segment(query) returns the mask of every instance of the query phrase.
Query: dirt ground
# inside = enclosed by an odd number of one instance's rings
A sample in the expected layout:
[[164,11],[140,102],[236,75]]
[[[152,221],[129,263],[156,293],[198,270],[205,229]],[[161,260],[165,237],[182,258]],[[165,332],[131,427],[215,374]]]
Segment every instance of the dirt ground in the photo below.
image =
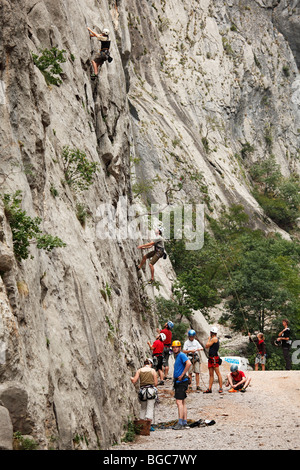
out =
[[[229,388],[223,388],[223,394],[218,393],[218,384],[214,382],[212,394],[205,394],[195,390],[195,381],[193,377],[192,390],[187,397],[188,419],[196,420],[203,419],[214,420],[216,424],[209,426],[192,428],[179,431],[171,429],[157,429],[148,436],[137,436],[134,443],[123,443],[111,448],[115,450],[167,450],[171,449],[194,450],[300,450],[300,371],[250,371],[245,374],[251,376],[251,384],[245,393],[228,393]],[[167,380],[163,386],[159,386],[159,403],[156,407],[154,422],[157,424],[177,419],[177,408],[173,393],[171,380]],[[200,384],[203,391],[207,387],[208,381],[208,374],[202,373]],[[225,379],[227,373],[221,373]]]

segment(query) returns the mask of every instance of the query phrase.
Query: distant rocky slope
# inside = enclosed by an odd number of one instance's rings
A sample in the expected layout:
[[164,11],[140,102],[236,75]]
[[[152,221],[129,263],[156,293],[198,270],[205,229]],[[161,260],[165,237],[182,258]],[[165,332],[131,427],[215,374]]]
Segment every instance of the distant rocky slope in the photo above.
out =
[[[0,168],[1,196],[21,190],[23,211],[32,218],[40,217],[42,230],[61,239],[67,245],[48,252],[30,243],[30,257],[17,261],[13,250],[11,225],[1,197],[0,208],[0,430],[7,429],[6,440],[0,446],[10,448],[12,431],[32,436],[42,449],[107,448],[122,435],[128,420],[139,407],[129,377],[149,352],[145,342],[154,338],[157,321],[151,306],[157,291],[144,283],[148,276],[137,277],[136,265],[140,258],[139,241],[128,238],[107,240],[99,230],[99,206],[105,204],[116,209],[120,196],[145,208],[152,203],[166,204],[172,195],[172,203],[204,203],[206,212],[217,216],[220,209],[234,203],[243,204],[254,225],[269,230],[280,230],[264,214],[251,192],[249,169],[254,161],[273,153],[284,175],[299,173],[300,90],[298,35],[293,33],[300,26],[298,1],[180,0],[65,0],[5,0],[1,3],[0,26]],[[87,160],[99,164],[94,183],[82,192],[66,184],[62,154],[65,146],[85,152]],[[97,30],[107,26],[111,33],[113,63],[104,64],[96,81],[90,80],[90,60],[97,46],[89,37],[87,26]],[[33,55],[54,47],[65,51],[60,86],[47,85],[44,76],[34,63]],[[167,259],[157,272],[165,296],[169,296],[174,274]],[[199,333],[205,333],[207,326],[204,319]]]

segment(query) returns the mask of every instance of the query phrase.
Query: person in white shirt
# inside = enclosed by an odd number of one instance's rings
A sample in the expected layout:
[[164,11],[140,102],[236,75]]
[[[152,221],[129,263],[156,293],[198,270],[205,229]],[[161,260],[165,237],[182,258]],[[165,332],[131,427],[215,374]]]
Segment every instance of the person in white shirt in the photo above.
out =
[[184,344],[183,351],[188,357],[191,362],[191,366],[188,372],[191,383],[192,374],[194,371],[196,378],[196,390],[201,390],[200,385],[200,356],[199,352],[204,349],[196,338],[196,332],[193,330],[189,330],[188,335],[188,340],[186,340]]

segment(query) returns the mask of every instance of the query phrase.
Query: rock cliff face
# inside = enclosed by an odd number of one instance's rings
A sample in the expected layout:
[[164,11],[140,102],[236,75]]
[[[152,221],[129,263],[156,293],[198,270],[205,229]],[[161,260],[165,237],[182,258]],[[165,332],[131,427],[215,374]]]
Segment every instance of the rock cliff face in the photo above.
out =
[[[284,175],[299,171],[300,86],[296,37],[291,33],[294,15],[298,14],[297,2],[218,0],[76,0],[2,0],[0,19],[0,96],[1,194],[22,190],[22,206],[28,215],[41,217],[43,230],[62,239],[67,245],[49,252],[30,246],[31,258],[18,262],[14,256],[11,229],[4,205],[0,203],[0,403],[9,410],[14,430],[34,436],[42,449],[105,448],[120,438],[129,416],[134,414],[138,404],[129,378],[147,353],[146,341],[154,338],[157,321],[150,306],[156,290],[144,284],[146,277],[139,278],[135,267],[140,258],[139,241],[131,239],[107,240],[99,230],[99,206],[104,203],[115,209],[121,196],[145,208],[151,203],[204,203],[206,211],[216,216],[223,205],[241,202],[252,217],[253,225],[277,230],[270,220],[266,226],[262,210],[252,195],[248,171],[253,161],[267,156],[270,145]],[[64,146],[84,150],[88,159],[99,164],[94,183],[85,191],[74,191],[64,181],[62,154]],[[34,64],[32,54],[53,47],[66,51],[61,86],[47,86],[44,76]],[[96,81],[90,79],[90,60],[98,45],[89,37],[87,26],[98,31],[105,26],[110,30],[112,63],[103,65]],[[168,260],[158,266],[157,273],[163,285],[163,294],[169,296],[174,275]],[[82,225],[77,217],[79,204],[88,212],[87,222]],[[241,149],[249,142],[255,149],[242,160]]]

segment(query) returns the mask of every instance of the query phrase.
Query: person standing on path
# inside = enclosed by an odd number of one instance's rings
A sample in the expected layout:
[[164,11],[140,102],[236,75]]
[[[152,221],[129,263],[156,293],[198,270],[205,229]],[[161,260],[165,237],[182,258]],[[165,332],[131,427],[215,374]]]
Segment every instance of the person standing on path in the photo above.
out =
[[253,338],[251,336],[250,332],[248,333],[249,339],[249,341],[255,343],[257,350],[257,354],[255,360],[255,371],[258,371],[259,364],[261,364],[261,367],[262,371],[265,371],[266,357],[266,349],[265,345],[264,336],[262,333],[257,334],[257,336]]
[[205,346],[207,348],[209,348],[208,368],[209,370],[209,386],[207,390],[202,393],[212,393],[212,388],[214,380],[214,373],[215,371],[218,378],[219,386],[219,393],[223,393],[222,384],[222,377],[220,373],[219,366],[221,362],[218,352],[219,350],[219,340],[217,336],[218,331],[216,327],[212,327],[210,331],[210,336]]
[[179,430],[184,429],[188,427],[187,422],[187,408],[186,401],[188,385],[189,381],[188,378],[187,373],[191,365],[191,362],[185,354],[181,350],[181,345],[180,341],[176,340],[172,342],[172,348],[175,358],[173,378],[174,382],[175,396],[178,412],[178,423],[172,429]]
[[166,322],[163,329],[159,331],[158,329],[159,334],[161,333],[165,334],[166,338],[164,341],[163,359],[164,375],[164,380],[168,379],[169,365],[170,349],[172,341],[172,330],[174,326],[173,322],[171,321],[167,321],[169,322]]
[[144,361],[144,365],[142,368],[138,369],[134,377],[131,377],[131,381],[134,385],[139,379],[140,381],[139,399],[141,406],[140,415],[140,419],[153,421],[154,417],[154,413],[155,405],[157,399],[158,393],[157,388],[156,390],[158,380],[157,375],[155,371],[152,367],[153,363],[152,359],[148,358]]
[[157,338],[151,346],[151,344],[149,340],[147,343],[150,348],[151,349],[154,361],[154,366],[159,375],[160,379],[160,381],[158,385],[162,385],[164,384],[163,377],[163,372],[162,368],[163,364],[163,358],[164,342],[166,338],[166,336],[164,333],[160,333]]
[[290,350],[292,341],[291,340],[291,332],[289,326],[288,328],[289,322],[286,318],[282,322],[284,328],[278,335],[277,341],[281,343],[282,347],[283,354],[286,366],[286,370],[291,370],[291,361]]
[[188,373],[189,373],[190,382],[192,382],[192,374],[194,371],[196,378],[196,390],[201,390],[200,385],[200,359],[199,352],[204,349],[196,338],[196,332],[191,329],[188,333],[188,340],[185,341],[183,348],[183,352],[187,355],[191,362],[191,366]]

